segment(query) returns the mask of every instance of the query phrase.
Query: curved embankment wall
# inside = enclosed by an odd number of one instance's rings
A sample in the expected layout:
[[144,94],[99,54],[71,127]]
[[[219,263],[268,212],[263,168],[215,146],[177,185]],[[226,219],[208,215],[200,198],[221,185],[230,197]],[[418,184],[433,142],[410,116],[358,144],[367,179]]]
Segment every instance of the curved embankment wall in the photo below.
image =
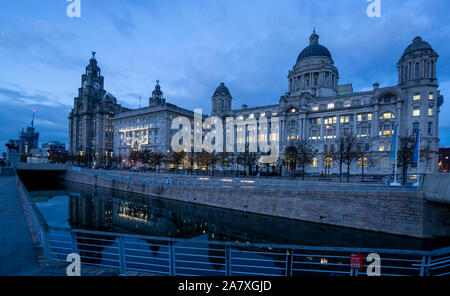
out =
[[265,190],[234,186],[212,187],[159,185],[115,180],[82,172],[67,170],[66,179],[70,181],[119,190],[211,206],[306,221],[399,235],[421,238],[434,236],[431,225],[427,224],[428,202],[423,197],[423,193],[410,191],[362,190],[291,190],[275,189]]

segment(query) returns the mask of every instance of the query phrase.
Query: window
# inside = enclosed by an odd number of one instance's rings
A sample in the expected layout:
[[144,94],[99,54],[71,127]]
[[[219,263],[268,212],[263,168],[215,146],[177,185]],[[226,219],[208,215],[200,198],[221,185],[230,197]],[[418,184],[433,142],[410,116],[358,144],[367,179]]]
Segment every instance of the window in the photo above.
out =
[[381,119],[388,119],[395,118],[395,115],[394,114],[390,112],[387,112],[383,114],[380,118]]
[[418,106],[416,107],[414,107],[413,110],[413,116],[416,117],[420,116],[420,107]]
[[327,109],[334,109],[334,103],[330,103],[327,105]]
[[337,123],[337,117],[335,116],[333,117],[328,117],[324,119],[324,124],[330,124]]
[[384,145],[380,145],[378,150],[381,152],[385,151],[385,146]]
[[344,107],[350,107],[351,106],[351,102],[347,100],[347,101],[344,102]]
[[389,159],[390,158],[384,157],[380,160],[380,167],[385,168],[389,168],[391,165],[391,163]]
[[421,96],[418,94],[416,95],[414,95],[413,98],[414,101],[420,101],[421,100]]
[[428,108],[428,116],[433,116],[433,109],[432,108]]
[[348,115],[344,116],[340,116],[340,123],[348,123],[350,119],[350,116]]
[[363,115],[359,114],[357,116],[357,121],[362,121],[362,116]]
[[317,158],[314,157],[312,162],[312,166],[315,167],[319,166],[318,165],[318,163]]
[[368,114],[367,115],[367,120],[371,121],[372,119],[372,114],[370,113]]
[[[393,134],[393,130],[391,125],[390,124],[387,124],[383,125],[383,135],[386,136]],[[381,131],[380,132],[381,134]]]
[[429,100],[434,100],[434,96],[433,93],[430,93],[429,96]]
[[419,79],[419,73],[420,65],[421,64],[417,63],[415,65],[415,79]]
[[319,109],[318,105],[314,105],[312,108],[312,111],[318,111]]
[[431,135],[432,133],[432,124],[433,126],[432,122],[428,122],[428,134]]

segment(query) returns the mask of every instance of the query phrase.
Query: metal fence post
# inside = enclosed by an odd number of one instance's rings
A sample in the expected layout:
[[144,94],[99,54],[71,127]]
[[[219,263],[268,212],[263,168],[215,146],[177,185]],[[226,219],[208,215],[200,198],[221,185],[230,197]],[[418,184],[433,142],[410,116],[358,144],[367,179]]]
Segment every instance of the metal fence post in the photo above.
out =
[[126,260],[124,244],[124,237],[122,236],[117,237],[119,238],[118,243],[119,257],[120,275],[126,275],[127,271],[126,264]]
[[432,261],[431,256],[423,256],[420,270],[420,276],[429,276],[430,274],[430,266]]
[[72,249],[72,253],[74,253],[78,254],[76,244],[76,233],[72,231],[71,230],[71,235]]
[[230,245],[226,245],[225,248],[225,264],[226,262],[225,270],[226,276],[231,276],[231,247]]
[[169,272],[170,276],[172,276],[176,275],[175,268],[175,263],[174,258],[175,260],[174,247],[174,243],[171,239],[169,242]]
[[286,263],[285,276],[292,276],[293,260],[293,249],[287,249],[286,252]]

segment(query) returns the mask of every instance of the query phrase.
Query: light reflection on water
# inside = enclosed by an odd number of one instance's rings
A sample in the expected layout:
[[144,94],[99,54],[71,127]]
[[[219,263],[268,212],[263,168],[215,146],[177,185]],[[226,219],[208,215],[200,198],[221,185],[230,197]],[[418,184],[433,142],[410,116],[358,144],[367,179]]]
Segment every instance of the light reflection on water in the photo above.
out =
[[45,192],[46,196],[39,196],[39,192],[32,192],[33,200],[50,226],[140,234],[144,235],[181,238],[260,243],[273,243],[307,245],[359,247],[403,249],[419,249],[432,247],[428,241],[329,226],[227,210],[204,206],[111,190],[73,183],[67,183],[64,192],[57,191],[55,196],[50,197],[51,193]]

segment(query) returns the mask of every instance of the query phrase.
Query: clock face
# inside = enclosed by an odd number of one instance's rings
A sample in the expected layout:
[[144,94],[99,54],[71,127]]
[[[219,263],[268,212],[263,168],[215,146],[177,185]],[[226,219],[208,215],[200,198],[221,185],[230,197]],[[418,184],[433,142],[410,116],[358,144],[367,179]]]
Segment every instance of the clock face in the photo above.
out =
[[87,84],[87,80],[84,80],[82,83],[83,88],[86,88]]
[[97,89],[99,89],[100,88],[100,84],[97,82],[94,83],[94,88]]

